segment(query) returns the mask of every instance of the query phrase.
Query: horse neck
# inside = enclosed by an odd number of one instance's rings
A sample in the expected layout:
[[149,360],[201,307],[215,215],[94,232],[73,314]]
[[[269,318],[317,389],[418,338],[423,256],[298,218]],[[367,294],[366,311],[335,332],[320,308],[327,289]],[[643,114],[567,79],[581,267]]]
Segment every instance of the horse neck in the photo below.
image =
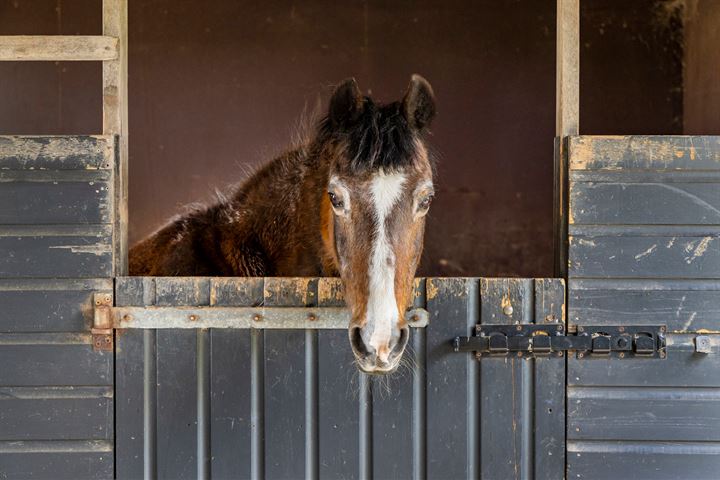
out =
[[258,243],[268,262],[266,275],[298,276],[333,275],[332,265],[328,264],[321,236],[321,212],[323,200],[327,197],[328,163],[322,156],[295,149],[272,162],[249,180],[239,193],[233,208],[247,216],[247,221],[232,228],[232,235],[238,245],[249,239]]

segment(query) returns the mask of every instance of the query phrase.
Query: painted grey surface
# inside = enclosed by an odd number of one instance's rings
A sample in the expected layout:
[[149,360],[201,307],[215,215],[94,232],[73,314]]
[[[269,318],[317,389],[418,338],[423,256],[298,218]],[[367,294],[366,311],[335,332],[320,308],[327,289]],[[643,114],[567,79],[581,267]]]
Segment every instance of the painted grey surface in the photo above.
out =
[[[557,478],[564,470],[564,359],[523,360],[494,358],[478,362],[472,355],[453,353],[450,340],[457,335],[467,335],[481,319],[481,304],[487,312],[502,312],[503,298],[509,296],[518,315],[532,323],[537,316],[562,319],[563,289],[559,280],[426,279],[417,283],[415,306],[427,308],[432,318],[428,327],[412,329],[408,358],[413,366],[389,380],[361,376],[354,367],[345,330],[265,330],[232,329],[145,331],[118,330],[116,376],[118,478],[137,478],[154,471],[159,478],[466,478],[484,472],[484,478]],[[338,279],[118,278],[115,302],[126,300],[133,305],[197,305],[342,306]]]
[[[716,478],[720,467],[720,354],[720,214],[720,137],[575,137],[570,139],[570,224],[568,298],[568,321],[576,325],[612,325],[667,324],[667,360],[568,358],[567,385],[567,478],[593,479],[626,478],[633,479]],[[696,337],[701,334],[710,338],[710,353],[696,353]]]
[[113,290],[111,242],[112,230],[111,184],[114,143],[111,137],[0,137],[0,315],[0,478],[47,478],[52,479],[111,478],[114,473],[114,429],[113,352],[93,352],[89,328],[92,317],[92,293]]

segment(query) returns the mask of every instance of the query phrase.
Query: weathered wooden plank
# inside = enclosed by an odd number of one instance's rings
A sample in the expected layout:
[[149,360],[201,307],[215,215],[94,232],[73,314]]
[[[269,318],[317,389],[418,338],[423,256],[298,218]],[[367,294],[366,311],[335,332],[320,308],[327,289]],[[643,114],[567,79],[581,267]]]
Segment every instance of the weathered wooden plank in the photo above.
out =
[[569,276],[574,277],[603,278],[681,278],[714,279],[720,277],[720,235],[709,232],[705,235],[692,236],[678,232],[677,235],[581,235],[570,236]]
[[716,331],[720,330],[720,305],[718,301],[720,297],[720,281],[708,280],[704,281],[690,280],[684,281],[600,280],[571,280],[569,292],[570,301],[568,314],[571,322],[580,325],[620,325],[624,324],[643,325],[667,325],[669,332],[690,332],[707,330]]
[[115,140],[112,135],[99,135],[95,136],[0,136],[0,170],[83,170],[112,169],[114,156]]
[[579,73],[580,18],[579,7],[579,0],[557,0],[556,31],[556,136],[561,137],[579,134],[579,106],[580,102],[579,93],[580,80]]
[[[550,480],[563,477],[565,470],[565,387],[566,361],[564,357],[550,357],[534,359],[534,376],[532,380],[534,397],[530,406],[533,410],[534,433],[533,438],[532,451],[535,478]],[[564,281],[560,279],[534,279],[534,313],[535,323],[554,324],[565,324],[565,294]]]
[[128,135],[128,7],[127,0],[103,0],[103,34],[118,38],[118,53],[116,59],[103,61],[103,134],[117,135],[117,148],[114,155],[115,189],[115,226],[114,249],[115,253],[114,270],[116,275],[127,275],[128,271],[128,160],[129,156]]
[[534,317],[534,310],[532,309],[534,292],[532,279],[522,279],[482,278],[480,282],[481,318],[483,323],[494,324],[533,323]]
[[0,371],[0,385],[25,386],[78,386],[111,385],[113,380],[113,353],[92,351],[90,334],[0,334],[0,365],[4,366]]
[[[532,474],[533,459],[531,457],[534,407],[532,403],[535,397],[533,377],[534,361],[516,356],[505,358],[482,358],[480,365],[480,409],[482,421],[480,426],[481,464],[481,477],[514,479],[527,478]],[[480,301],[482,305],[480,323],[493,324],[534,323],[533,293],[533,281],[525,279],[484,279],[480,280]]]
[[[316,373],[309,371],[306,362],[306,332],[302,330],[267,330],[265,334],[264,344],[265,362],[265,474],[267,478],[288,478],[305,475],[307,464],[307,450],[316,446],[306,444],[306,436],[308,427],[305,408],[306,394],[317,399],[317,391],[307,391],[306,386],[306,376]],[[317,306],[317,279],[309,278],[267,278],[265,282],[264,296],[265,306]],[[315,454],[308,459],[314,462]]]
[[720,350],[720,335],[710,335],[713,353],[703,354],[695,352],[695,335],[683,334],[671,334],[667,336],[668,348],[667,358],[663,360],[640,358],[630,360],[597,358],[587,357],[581,360],[572,357],[568,358],[568,385],[580,386],[632,387],[636,386],[653,387],[720,387]]
[[196,367],[197,335],[195,331],[167,331],[157,331],[157,474],[159,478],[186,479],[197,478],[197,416],[196,391],[197,371]]
[[574,224],[649,225],[713,225],[720,224],[720,183],[631,183],[627,182],[609,183],[594,183],[576,182],[571,185],[571,211],[570,222]]
[[568,391],[568,437],[574,439],[609,440],[655,440],[660,439],[670,441],[720,441],[720,388],[617,388],[571,387]]
[[427,332],[427,412],[441,412],[441,416],[428,413],[427,424],[427,452],[432,454],[427,456],[427,477],[440,479],[451,478],[475,478],[480,476],[480,467],[479,362],[471,355],[461,355],[454,353],[449,340],[455,336],[472,334],[479,317],[479,294],[478,281],[474,279],[450,278],[446,279],[426,279],[427,307],[431,317]]
[[49,280],[14,280],[0,280],[0,332],[78,332],[88,330],[91,325],[93,292],[112,292],[112,279],[106,279],[79,281]]
[[720,137],[716,136],[576,136],[569,139],[570,170],[609,170],[624,169],[641,170],[645,169],[664,170],[720,170]]
[[58,442],[48,441],[20,441],[0,442],[0,471],[7,478],[27,478],[55,480],[59,478],[78,479],[105,479],[113,477],[113,445],[110,441],[87,440]]
[[701,479],[715,479],[720,468],[720,444],[709,442],[673,442],[660,440],[653,442],[626,442],[625,441],[568,441],[568,457],[567,478],[614,480],[620,477],[629,480],[652,480]]
[[[318,331],[318,373],[318,450],[319,466],[318,477],[325,479],[347,478],[352,479],[358,478],[359,466],[359,400],[357,392],[359,388],[359,375],[354,364],[354,360],[348,341],[347,330],[337,330]],[[345,305],[340,280],[335,278],[319,278],[318,283],[318,307],[341,307]]]
[[144,407],[147,401],[144,397],[144,339],[145,331],[129,331],[117,330],[115,340],[115,387],[116,409],[115,413],[116,425],[116,435],[114,440],[116,460],[116,478],[129,480],[143,478],[145,458],[144,445],[146,441],[153,441],[153,437],[147,438],[143,427]]
[[100,61],[117,59],[118,53],[118,38],[107,36],[98,36],[76,35],[71,36],[57,35],[37,36],[14,35],[10,36],[0,36],[0,61]]
[[[250,332],[246,330],[223,330],[213,329],[211,333],[211,404],[210,408],[212,425],[210,429],[212,450],[211,471],[214,478],[250,478],[251,436],[251,384],[250,359],[251,345]],[[212,306],[225,306],[256,305],[262,303],[263,296],[262,279],[244,278],[242,279],[212,279],[211,302]]]
[[251,428],[250,403],[250,330],[211,330],[212,351],[211,400],[211,438],[212,454],[211,469],[213,477],[222,478],[250,478],[250,432]]
[[210,305],[210,279],[205,277],[154,277],[155,288],[154,305],[161,306],[206,306]]
[[0,181],[0,224],[18,225],[49,224],[94,224],[111,223],[112,207],[112,198],[111,185],[105,181],[67,182],[17,182],[7,183]]
[[87,278],[108,277],[112,275],[112,252],[110,243],[111,235],[55,235],[53,227],[45,227],[45,231],[35,234],[11,236],[0,236],[0,251],[5,252],[0,258],[0,277],[30,278],[34,277],[75,278]]
[[0,440],[73,440],[104,439],[109,440],[113,438],[113,393],[111,387],[0,387]]

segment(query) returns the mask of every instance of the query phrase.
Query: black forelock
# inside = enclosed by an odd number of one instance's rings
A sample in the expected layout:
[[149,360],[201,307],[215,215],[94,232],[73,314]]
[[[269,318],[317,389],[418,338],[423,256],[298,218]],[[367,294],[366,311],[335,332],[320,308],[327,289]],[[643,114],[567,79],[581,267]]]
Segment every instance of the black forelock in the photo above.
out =
[[382,169],[388,171],[393,171],[412,164],[416,157],[416,149],[415,134],[402,113],[402,107],[400,101],[387,104],[376,104],[370,97],[365,97],[361,115],[348,126],[333,126],[328,118],[321,120],[319,136],[324,140],[334,139],[345,145],[345,153],[350,162],[351,171],[374,170]]

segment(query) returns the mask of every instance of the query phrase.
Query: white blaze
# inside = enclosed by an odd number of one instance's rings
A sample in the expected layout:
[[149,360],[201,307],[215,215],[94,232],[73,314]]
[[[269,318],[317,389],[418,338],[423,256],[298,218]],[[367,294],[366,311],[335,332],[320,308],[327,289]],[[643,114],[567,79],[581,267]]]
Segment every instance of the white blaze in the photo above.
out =
[[382,361],[387,361],[389,350],[386,348],[392,336],[392,325],[398,321],[398,310],[394,293],[395,258],[391,243],[386,231],[386,219],[396,202],[401,196],[406,179],[405,175],[400,173],[386,174],[382,170],[373,178],[370,190],[374,208],[376,227],[369,268],[369,296],[367,310],[367,320],[363,333],[363,342],[372,347]]

